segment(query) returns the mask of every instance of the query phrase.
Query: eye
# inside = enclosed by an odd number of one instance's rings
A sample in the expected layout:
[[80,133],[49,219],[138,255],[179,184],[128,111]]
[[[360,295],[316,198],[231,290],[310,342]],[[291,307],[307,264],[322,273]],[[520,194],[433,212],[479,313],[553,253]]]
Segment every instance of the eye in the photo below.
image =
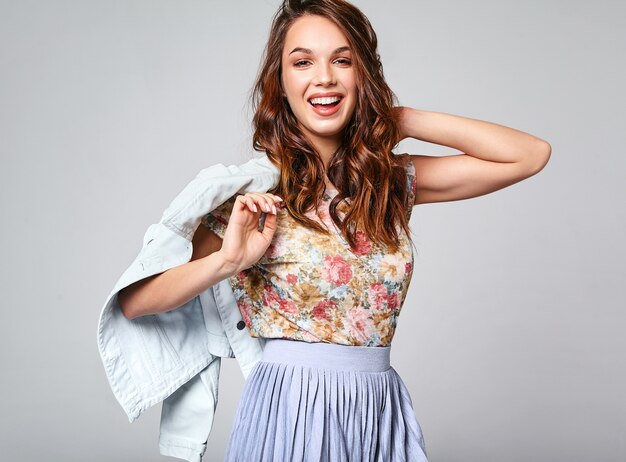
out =
[[345,66],[349,66],[352,64],[352,60],[348,58],[338,58],[333,62],[336,64],[342,65]]
[[297,67],[304,67],[308,65],[310,61],[302,59],[295,62],[294,61],[294,66]]

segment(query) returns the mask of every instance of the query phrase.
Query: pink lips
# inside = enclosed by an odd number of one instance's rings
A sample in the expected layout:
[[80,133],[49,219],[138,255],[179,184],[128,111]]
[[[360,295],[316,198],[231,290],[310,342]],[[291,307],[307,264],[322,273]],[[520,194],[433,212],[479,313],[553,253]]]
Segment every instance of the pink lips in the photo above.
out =
[[[326,93],[324,94],[315,94],[309,97],[309,104],[315,113],[321,116],[330,116],[336,113],[340,108],[342,104],[344,99],[342,94],[336,93]],[[314,105],[310,103],[310,100],[314,98],[325,97],[332,97],[335,96],[339,96],[340,98],[339,102],[334,105]]]

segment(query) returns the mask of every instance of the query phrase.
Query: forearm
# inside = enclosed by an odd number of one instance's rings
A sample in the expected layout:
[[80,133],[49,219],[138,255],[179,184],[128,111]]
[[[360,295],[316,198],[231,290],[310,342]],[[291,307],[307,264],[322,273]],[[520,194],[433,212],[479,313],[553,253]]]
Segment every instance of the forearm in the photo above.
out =
[[130,319],[149,314],[153,314],[172,310],[182,305],[210,287],[236,273],[237,269],[224,261],[219,251],[170,269],[162,273],[138,282],[120,291],[118,298],[123,314]]
[[471,156],[488,161],[508,163],[515,162],[532,162],[537,152],[543,152],[550,150],[549,144],[544,140],[524,132],[511,128],[493,123],[444,113],[418,110],[409,108],[403,108],[401,114],[401,134],[403,138],[409,137],[428,142],[451,147]]

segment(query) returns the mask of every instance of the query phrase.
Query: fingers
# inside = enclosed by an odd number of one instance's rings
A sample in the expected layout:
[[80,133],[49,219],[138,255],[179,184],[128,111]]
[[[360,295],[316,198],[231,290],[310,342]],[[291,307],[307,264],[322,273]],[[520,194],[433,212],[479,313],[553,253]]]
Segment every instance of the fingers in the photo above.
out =
[[237,196],[236,200],[253,212],[258,213],[259,211],[275,215],[277,212],[277,207],[281,207],[283,205],[283,201],[280,197],[270,193],[246,193],[246,194]]
[[267,239],[268,242],[272,240],[277,224],[277,218],[276,214],[267,213],[265,219],[263,223],[263,227],[261,231],[263,236]]

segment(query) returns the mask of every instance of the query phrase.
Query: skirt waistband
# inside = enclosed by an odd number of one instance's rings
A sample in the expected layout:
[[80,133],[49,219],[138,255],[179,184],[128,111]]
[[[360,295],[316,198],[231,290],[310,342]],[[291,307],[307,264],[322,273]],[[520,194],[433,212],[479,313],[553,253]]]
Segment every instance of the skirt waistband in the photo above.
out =
[[390,346],[378,347],[353,346],[327,343],[313,343],[283,339],[267,339],[265,344],[261,361],[319,368],[324,369],[335,369],[365,372],[384,372],[390,368]]

